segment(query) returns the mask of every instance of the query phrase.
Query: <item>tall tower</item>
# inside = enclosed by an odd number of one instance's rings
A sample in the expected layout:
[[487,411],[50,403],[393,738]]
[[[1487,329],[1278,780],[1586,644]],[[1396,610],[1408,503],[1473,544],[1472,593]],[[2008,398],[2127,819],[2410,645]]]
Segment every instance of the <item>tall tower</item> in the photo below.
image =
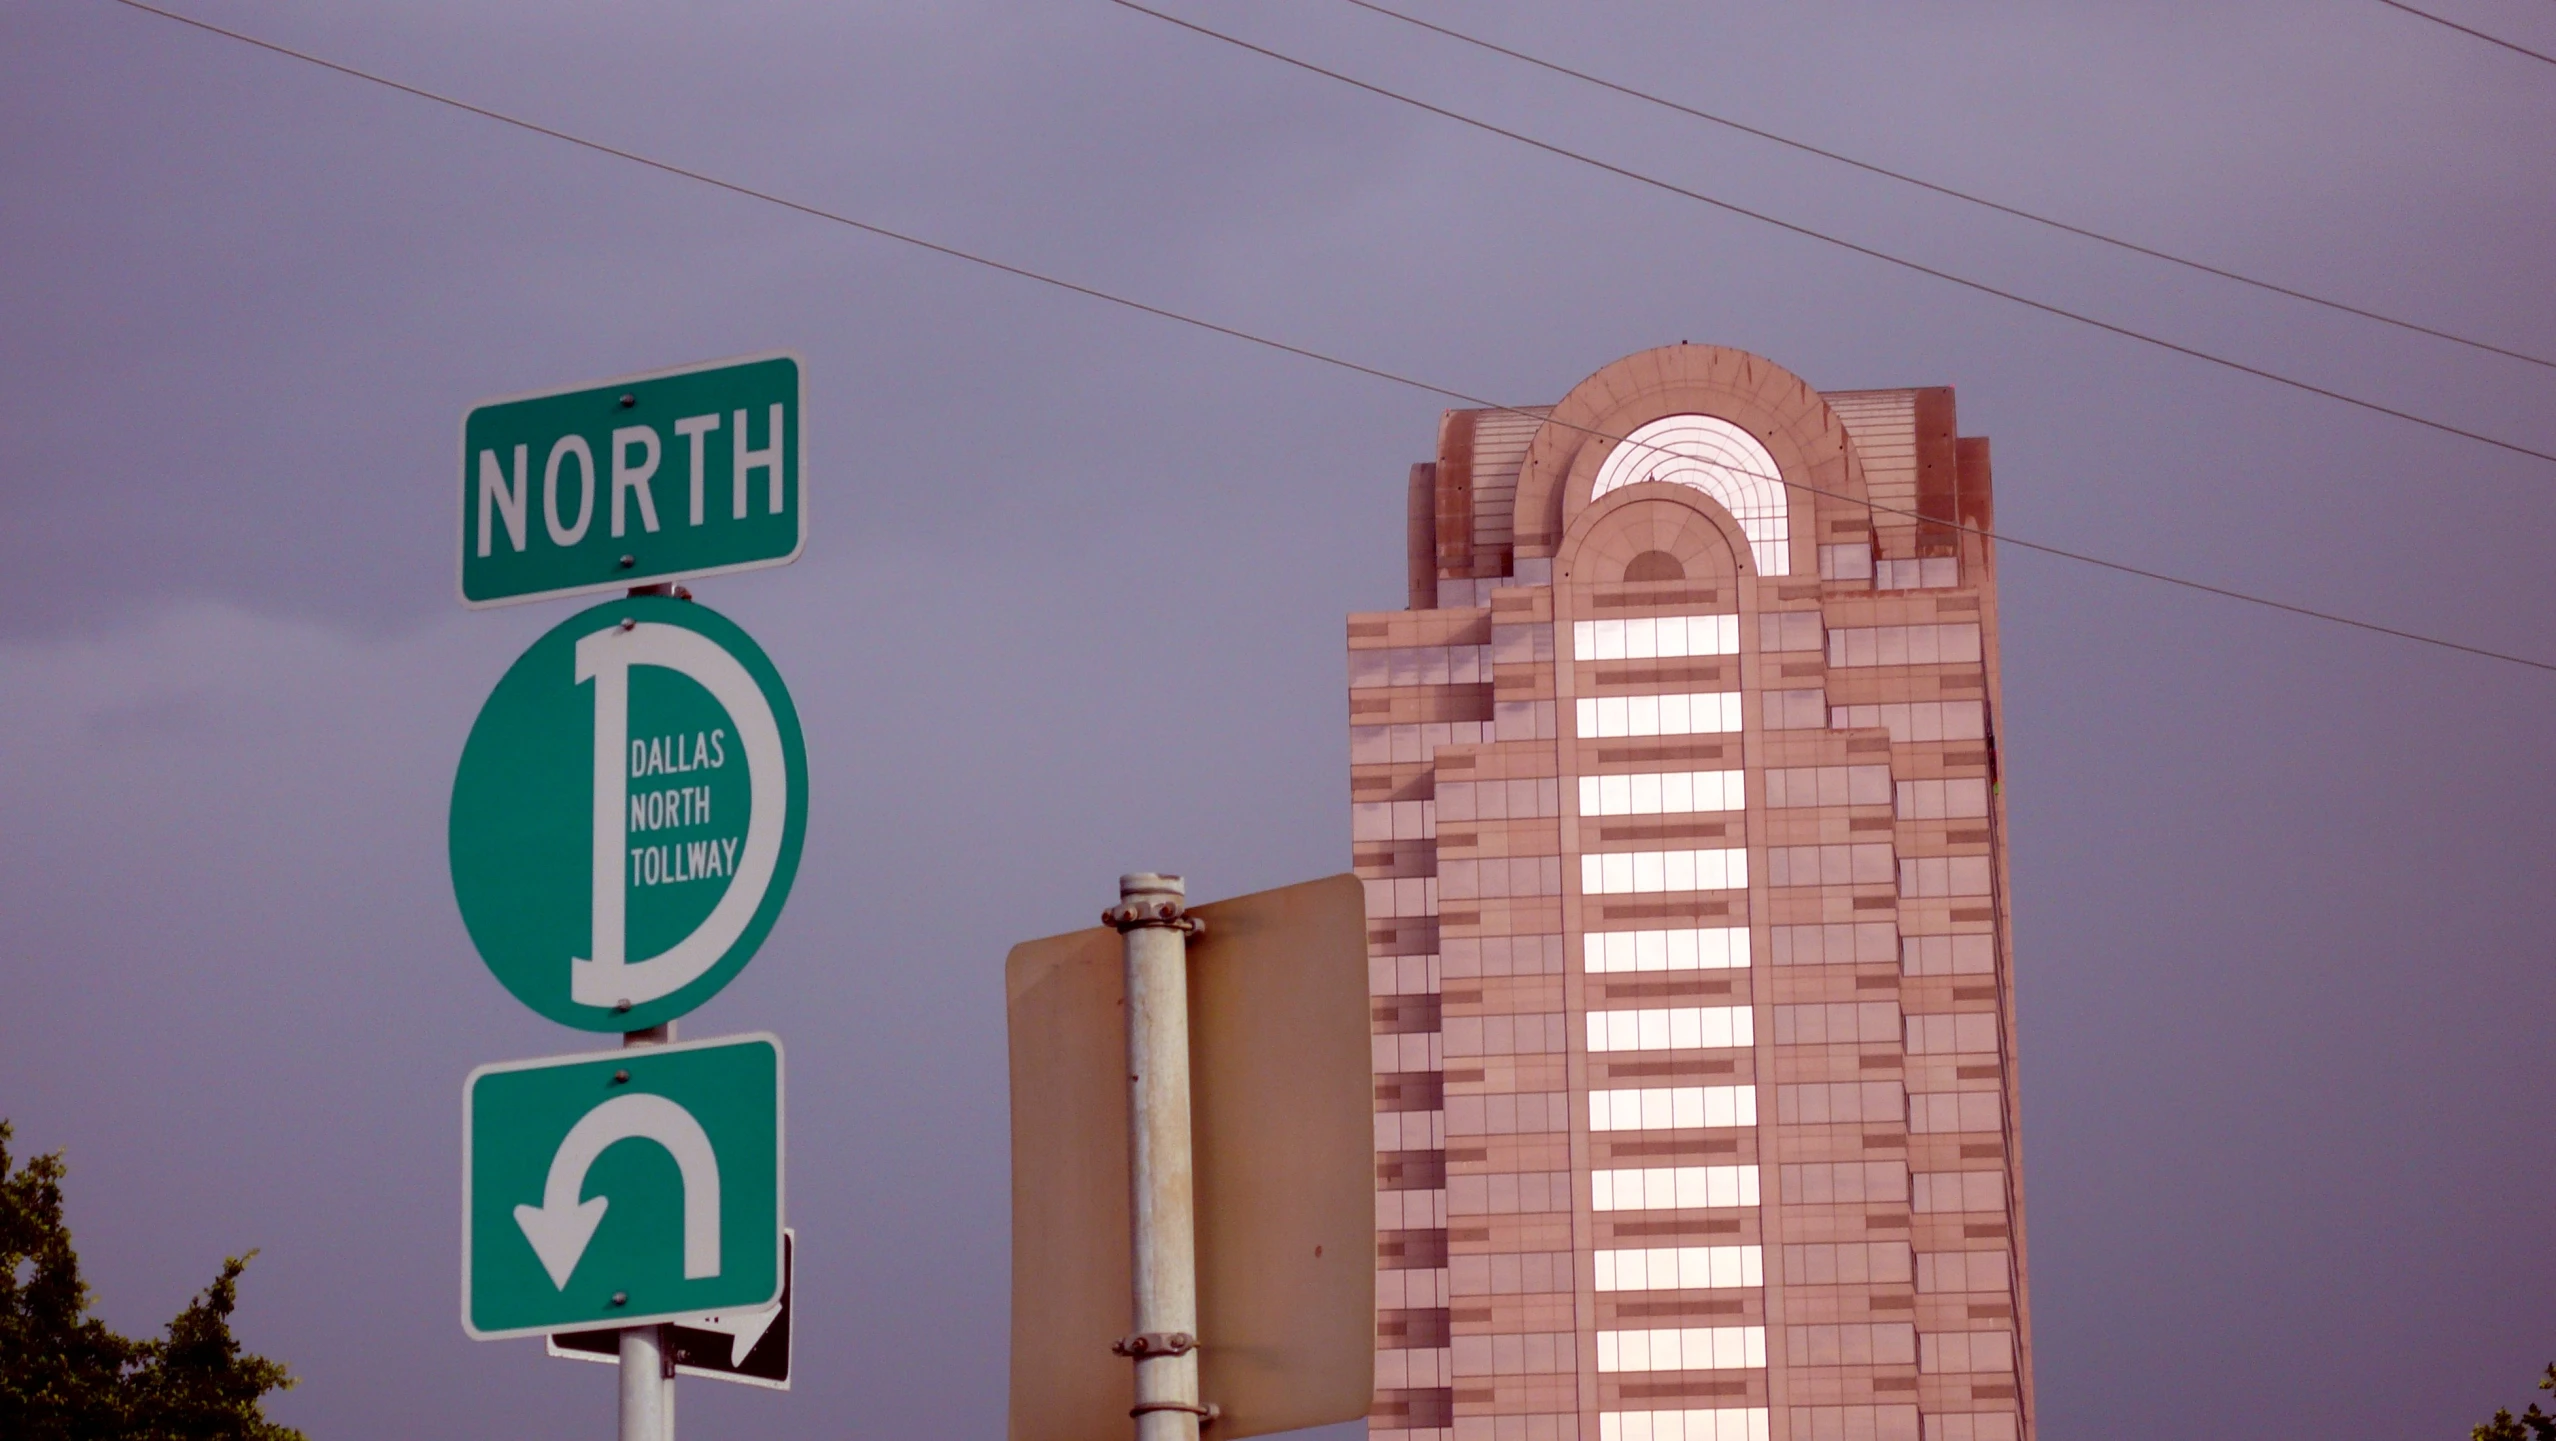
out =
[[1409,609],[1348,620],[1353,852],[1369,896],[1378,1137],[1378,1392],[1370,1430],[1389,1441],[2028,1441],[2033,1432],[2005,852],[1995,737],[2000,696],[1987,441],[1957,437],[1949,388],[1823,394],[1762,357],[1684,344],[1617,360],[1548,409],[1448,412],[1434,461],[1412,468]]

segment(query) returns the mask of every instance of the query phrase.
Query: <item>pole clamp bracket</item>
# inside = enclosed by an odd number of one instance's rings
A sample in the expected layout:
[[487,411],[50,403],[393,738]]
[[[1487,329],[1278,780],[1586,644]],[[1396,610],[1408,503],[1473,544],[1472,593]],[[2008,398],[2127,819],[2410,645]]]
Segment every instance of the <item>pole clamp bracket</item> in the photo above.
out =
[[1213,1403],[1198,1405],[1174,1401],[1141,1402],[1130,1411],[1131,1418],[1139,1417],[1152,1412],[1183,1412],[1198,1416],[1202,1427],[1212,1424],[1221,1418],[1221,1408]]
[[1197,1340],[1192,1334],[1185,1332],[1147,1332],[1130,1334],[1113,1344],[1112,1351],[1116,1354],[1139,1360],[1161,1357],[1178,1357],[1197,1349]]
[[1192,938],[1203,935],[1207,927],[1203,919],[1188,913],[1179,901],[1167,900],[1150,904],[1142,901],[1133,901],[1104,910],[1101,914],[1102,923],[1113,927],[1123,934],[1139,928],[1159,928],[1172,929]]

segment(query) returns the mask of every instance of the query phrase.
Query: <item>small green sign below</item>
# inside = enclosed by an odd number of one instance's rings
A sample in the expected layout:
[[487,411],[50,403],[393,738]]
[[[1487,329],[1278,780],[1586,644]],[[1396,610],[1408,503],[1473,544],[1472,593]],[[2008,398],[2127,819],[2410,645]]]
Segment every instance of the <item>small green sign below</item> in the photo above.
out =
[[448,835],[453,887],[466,928],[491,971],[517,998],[551,1020],[590,1031],[642,1030],[686,1014],[718,992],[753,957],[788,897],[801,851],[806,811],[806,756],[795,708],[774,666],[746,632],[705,606],[666,597],[623,597],[578,613],[536,641],[496,685],[472,729],[455,776]]
[[777,354],[663,371],[482,403],[468,411],[462,428],[459,592],[466,606],[483,607],[789,563],[805,541],[804,375],[797,356]]
[[772,1304],[783,1290],[783,1104],[781,1050],[777,1037],[757,1035],[479,1067],[466,1080],[464,1118],[463,1326],[480,1340],[597,1326],[634,1326]]

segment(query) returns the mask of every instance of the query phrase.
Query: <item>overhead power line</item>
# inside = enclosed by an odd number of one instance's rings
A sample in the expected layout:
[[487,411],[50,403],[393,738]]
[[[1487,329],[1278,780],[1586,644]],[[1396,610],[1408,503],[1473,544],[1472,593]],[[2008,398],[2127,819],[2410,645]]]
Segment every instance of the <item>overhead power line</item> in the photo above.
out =
[[2556,361],[2270,281],[2075,224],[1825,148],[1575,68],[1368,0],[1345,0],[1352,6],[1537,68],[1816,157],[2138,255],[2348,315],[2554,370]]
[[2556,464],[2555,453],[2407,411],[2031,297],[1733,202],[1390,89],[1130,0],[1108,0],[1113,5],[1409,107],[1701,204],[1978,293],[2288,388],[2516,454]]
[[2515,43],[2397,0],[2378,0],[2381,4],[2541,62],[2556,66],[2556,57]]
[[[502,112],[137,0],[112,0],[121,6],[532,134],[911,247],[1170,322],[1472,406],[1564,425],[1592,438],[1623,445],[1628,438],[1565,422],[1410,375],[1320,351],[876,224]],[[1778,476],[1773,478],[1797,492],[1843,500],[1881,513],[1921,518],[1982,539],[2150,581],[2370,633],[2544,672],[2556,672],[2556,663],[2500,651],[2279,600],[1957,522],[1950,522]]]

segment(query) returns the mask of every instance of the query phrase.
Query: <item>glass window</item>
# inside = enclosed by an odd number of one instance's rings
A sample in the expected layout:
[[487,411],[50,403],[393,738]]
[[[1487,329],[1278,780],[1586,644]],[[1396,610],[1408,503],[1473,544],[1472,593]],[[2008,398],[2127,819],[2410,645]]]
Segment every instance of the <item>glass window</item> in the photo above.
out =
[[1906,1115],[1906,1102],[1900,1081],[1788,1084],[1777,1087],[1778,1121],[1785,1124],[1829,1124],[1882,1121],[1898,1122]]
[[1738,692],[1582,697],[1577,702],[1578,735],[1586,738],[1723,733],[1741,729]]
[[1913,1210],[1922,1213],[1977,1213],[2002,1215],[2006,1209],[2005,1179],[2003,1171],[1983,1171],[1918,1173],[1913,1178]]
[[1893,794],[1889,768],[1885,765],[1772,768],[1766,772],[1769,808],[1821,806],[1875,806],[1892,804]]
[[[1919,1410],[1913,1402],[1888,1404],[1793,1406],[1789,1408],[1790,1435],[1802,1441],[1914,1441],[1921,1441]],[[1960,1441],[1974,1441],[1965,1435]]]
[[1778,467],[1764,444],[1742,427],[1718,417],[1684,413],[1644,423],[1618,444],[1601,465],[1591,491],[1592,501],[1631,483],[1655,481],[1688,486],[1710,496],[1736,521],[1748,541],[1757,573],[1764,576],[1789,575],[1789,500]]
[[1742,771],[1725,770],[1581,776],[1579,815],[1588,816],[1685,813],[1738,810],[1746,806]]
[[1772,936],[1775,965],[1884,964],[1899,959],[1899,943],[1895,923],[1885,921],[1772,927]]
[[1582,855],[1582,891],[1583,895],[1743,889],[1748,885],[1745,848],[1691,850],[1590,853]]
[[1821,611],[1763,612],[1760,617],[1760,650],[1770,652],[1815,652],[1822,649],[1823,620]]
[[1907,1017],[1906,1048],[1911,1054],[1992,1054],[1998,1051],[1998,1018],[1993,1012],[1966,1012],[1962,1013],[1914,1015]]
[[1901,817],[1915,819],[1975,818],[1987,816],[1988,790],[1985,777],[1897,782],[1896,808]]
[[1832,707],[1830,723],[1832,729],[1886,729],[1895,743],[1985,739],[1985,703],[1978,701],[1947,701]]
[[1898,1043],[1901,1038],[1901,1015],[1896,1001],[1785,1004],[1774,1007],[1774,1039],[1776,1044],[1823,1044]]
[[[1865,1162],[1823,1162],[1787,1164],[1780,1168],[1781,1193],[1787,1203],[1814,1204],[1853,1204],[1906,1202],[1909,1192],[1907,1165],[1899,1161],[1869,1161]],[[1889,1243],[1899,1254],[1897,1280],[1907,1280],[1905,1244]],[[1832,1280],[1861,1279],[1857,1277],[1835,1276]],[[1875,1273],[1870,1279],[1891,1279]],[[1865,1258],[1857,1256],[1854,1263],[1862,1265]]]
[[1997,1132],[2002,1130],[2002,1097],[1997,1091],[1920,1094],[1908,1097],[1909,1128],[1913,1133],[1940,1133]]
[[1597,1369],[1600,1373],[1762,1368],[1765,1364],[1765,1328],[1756,1326],[1727,1326],[1598,1331],[1596,1335]]
[[1759,1170],[1753,1165],[1603,1169],[1591,1171],[1592,1209],[1599,1211],[1752,1207],[1759,1205]]
[[1600,1250],[1593,1255],[1594,1289],[1600,1292],[1658,1290],[1757,1288],[1763,1285],[1762,1247],[1751,1245],[1722,1245]]
[[1769,848],[1769,884],[1773,886],[1803,886],[1886,885],[1892,882],[1891,848],[1886,842]]
[[1765,1408],[1715,1408],[1709,1409],[1601,1411],[1598,1441],[1768,1441],[1770,1411]]
[[1768,690],[1761,695],[1765,727],[1771,730],[1821,728],[1830,724],[1824,689]]
[[1874,588],[1879,590],[1956,587],[1959,583],[1959,563],[1957,557],[1925,557],[1879,561]]
[[2012,1372],[2014,1368],[2013,1335],[2006,1330],[1926,1333],[1921,1336],[1920,1370],[1924,1373],[1991,1373]]
[[1904,1322],[1799,1325],[1786,1328],[1787,1363],[1796,1366],[1868,1366],[1909,1365],[1916,1361],[1916,1334],[1912,1324]]
[[1976,622],[1945,624],[1845,628],[1829,631],[1827,639],[1828,664],[1832,667],[1894,666],[1977,663],[1981,658],[1980,629]]
[[1738,653],[1738,616],[1731,614],[1600,619],[1573,623],[1574,655],[1575,660],[1618,660],[1730,655]]
[[1917,1289],[1924,1292],[2006,1292],[2010,1287],[2008,1252],[2001,1248],[1993,1250],[1923,1253],[1917,1255]]
[[1819,546],[1820,577],[1823,581],[1842,582],[1872,581],[1875,563],[1870,541]]
[[1828,1285],[1907,1284],[1910,1278],[1910,1248],[1904,1241],[1851,1243],[1809,1243],[1783,1247],[1786,1285]]
[[1755,1087],[1743,1085],[1609,1089],[1589,1091],[1590,1129],[1596,1132],[1741,1127],[1756,1125]]
[[2017,1413],[2010,1409],[1990,1412],[1963,1412],[1930,1414],[1925,1419],[1924,1441],[2019,1441],[2020,1429]]
[[1749,963],[1749,931],[1743,927],[1590,932],[1584,935],[1584,970],[1593,973],[1746,968]]
[[1899,863],[1899,889],[1902,896],[1921,898],[1940,897],[1985,896],[1990,894],[1990,859],[1986,856],[1962,856],[1902,858]]
[[1586,1017],[1589,1052],[1726,1048],[1745,1048],[1753,1045],[1753,1010],[1747,1006],[1726,1007],[1683,1007],[1588,1011]]

